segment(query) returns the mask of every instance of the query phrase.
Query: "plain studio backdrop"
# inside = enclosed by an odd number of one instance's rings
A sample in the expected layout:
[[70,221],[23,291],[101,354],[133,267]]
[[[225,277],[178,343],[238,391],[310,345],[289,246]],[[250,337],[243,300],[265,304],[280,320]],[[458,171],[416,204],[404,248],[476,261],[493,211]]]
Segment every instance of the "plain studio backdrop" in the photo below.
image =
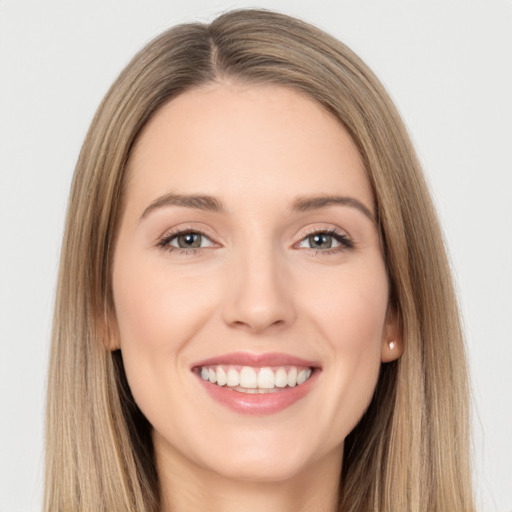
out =
[[390,92],[405,120],[424,167],[441,218],[455,274],[465,324],[473,388],[474,468],[478,507],[485,512],[512,512],[512,91],[512,0],[283,0],[252,2],[238,1],[108,0],[70,1],[0,0],[0,512],[35,512],[41,509],[43,476],[43,418],[51,320],[59,252],[69,185],[79,150],[94,111],[113,80],[136,51],[157,34],[176,23],[195,20],[206,21],[225,10],[238,7],[265,7],[294,15],[319,26],[345,42],[368,63]]

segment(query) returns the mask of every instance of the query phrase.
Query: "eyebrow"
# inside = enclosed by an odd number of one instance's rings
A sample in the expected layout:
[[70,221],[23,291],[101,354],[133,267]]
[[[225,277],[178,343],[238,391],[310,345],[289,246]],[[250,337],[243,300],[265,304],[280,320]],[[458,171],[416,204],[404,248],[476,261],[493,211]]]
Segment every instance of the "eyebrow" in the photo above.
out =
[[209,211],[220,212],[224,210],[222,202],[214,197],[206,195],[184,195],[171,193],[160,197],[153,201],[144,211],[141,216],[141,220],[148,216],[154,210],[164,207],[174,206],[190,208]]
[[[174,206],[197,209],[206,211],[221,212],[225,211],[223,204],[220,200],[212,196],[206,195],[190,195],[169,193],[157,198],[145,209],[139,220],[145,219],[152,211],[165,207]],[[315,210],[334,205],[348,206],[358,210],[375,223],[375,219],[371,210],[360,201],[352,197],[331,195],[317,195],[313,196],[301,196],[294,200],[291,206],[291,211],[304,212]]]
[[371,210],[360,201],[352,197],[331,195],[322,195],[318,196],[301,196],[294,201],[292,205],[292,210],[302,212],[314,210],[333,205],[349,206],[358,210],[375,223],[375,217]]

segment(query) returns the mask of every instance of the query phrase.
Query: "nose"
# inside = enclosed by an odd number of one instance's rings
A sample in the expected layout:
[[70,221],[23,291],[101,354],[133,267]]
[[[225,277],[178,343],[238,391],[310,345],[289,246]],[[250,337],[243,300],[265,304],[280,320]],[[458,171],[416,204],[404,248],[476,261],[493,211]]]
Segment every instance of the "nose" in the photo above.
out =
[[295,307],[293,299],[292,280],[287,271],[285,263],[272,251],[268,250],[242,254],[238,257],[237,264],[233,265],[229,274],[228,296],[223,312],[224,321],[230,326],[253,333],[262,333],[270,329],[281,328],[292,323],[296,316]]

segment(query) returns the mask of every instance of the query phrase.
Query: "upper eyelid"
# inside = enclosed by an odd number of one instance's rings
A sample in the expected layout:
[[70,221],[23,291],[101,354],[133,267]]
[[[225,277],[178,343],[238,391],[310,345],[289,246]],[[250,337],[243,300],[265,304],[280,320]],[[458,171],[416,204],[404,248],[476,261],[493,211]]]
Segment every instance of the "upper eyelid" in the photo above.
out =
[[300,237],[298,241],[302,241],[305,238],[314,234],[318,234],[323,233],[331,235],[336,235],[352,240],[351,235],[344,229],[330,225],[332,226],[314,227],[310,227],[303,231],[298,232]]
[[308,236],[312,234],[320,233],[339,234],[349,236],[347,232],[344,230],[340,228],[335,227],[331,226],[333,227],[319,227],[309,228],[305,231],[300,233],[302,237]]
[[158,236],[157,241],[162,241],[162,240],[171,238],[188,233],[196,233],[209,238],[212,242],[219,243],[215,240],[219,237],[217,237],[206,228],[202,227],[195,227],[188,225],[186,226],[180,226],[173,228],[164,231],[162,235]]

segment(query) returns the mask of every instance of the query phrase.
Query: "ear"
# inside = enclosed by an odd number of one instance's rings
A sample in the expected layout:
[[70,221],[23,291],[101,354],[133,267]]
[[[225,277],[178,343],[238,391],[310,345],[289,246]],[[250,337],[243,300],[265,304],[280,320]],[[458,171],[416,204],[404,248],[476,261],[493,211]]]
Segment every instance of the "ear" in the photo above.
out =
[[381,352],[381,362],[390,362],[399,358],[403,353],[404,348],[403,343],[402,329],[398,313],[394,307],[389,306],[387,311],[385,324],[383,332],[383,336]]
[[105,347],[108,351],[114,351],[120,349],[121,347],[119,331],[116,317],[115,313],[112,308],[108,308],[108,311],[105,311],[103,321],[103,327],[104,325],[102,340]]

